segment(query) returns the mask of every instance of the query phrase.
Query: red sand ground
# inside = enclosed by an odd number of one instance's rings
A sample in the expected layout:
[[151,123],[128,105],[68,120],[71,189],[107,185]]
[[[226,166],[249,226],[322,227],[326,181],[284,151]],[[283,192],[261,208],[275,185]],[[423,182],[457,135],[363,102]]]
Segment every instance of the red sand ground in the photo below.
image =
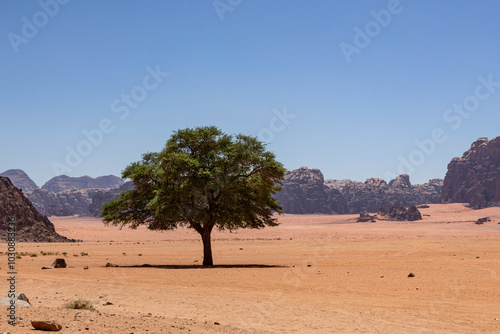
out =
[[[162,233],[144,229],[132,230],[104,226],[99,219],[72,217],[51,217],[59,234],[85,241],[77,244],[17,244],[19,252],[67,252],[66,261],[70,267],[65,269],[41,270],[42,266],[51,264],[57,256],[24,257],[17,261],[17,291],[27,294],[34,308],[17,308],[20,324],[14,328],[7,326],[7,311],[0,311],[0,333],[34,333],[28,321],[39,319],[54,319],[63,325],[62,333],[271,333],[500,333],[500,317],[500,218],[495,218],[483,225],[475,225],[475,220],[484,217],[500,217],[500,207],[474,211],[461,204],[447,204],[421,209],[425,220],[416,222],[399,222],[353,223],[357,215],[287,215],[280,217],[281,226],[259,230],[240,230],[235,233],[213,232],[213,251],[215,264],[232,265],[261,265],[277,267],[238,266],[208,269],[197,267],[202,261],[202,246],[196,233],[186,229]],[[98,311],[67,310],[62,307],[66,302],[79,298],[90,300]],[[0,298],[7,295],[7,257],[3,254],[0,258]],[[146,264],[168,266],[164,268],[129,267],[105,268],[107,262],[123,266],[134,266]],[[0,251],[6,251],[6,244],[0,244]],[[416,275],[412,278],[406,277],[411,272]],[[103,306],[109,300],[113,305]]]

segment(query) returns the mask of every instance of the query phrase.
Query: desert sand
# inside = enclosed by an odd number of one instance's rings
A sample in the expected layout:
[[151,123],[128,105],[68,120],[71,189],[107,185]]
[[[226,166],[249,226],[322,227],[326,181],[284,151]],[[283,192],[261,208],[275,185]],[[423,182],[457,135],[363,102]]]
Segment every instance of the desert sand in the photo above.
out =
[[[449,204],[420,209],[425,219],[415,222],[398,222],[354,223],[356,215],[280,215],[280,226],[261,230],[240,230],[233,233],[216,231],[213,235],[214,268],[202,268],[202,246],[198,234],[187,229],[165,232],[149,231],[143,228],[132,230],[103,225],[99,219],[80,217],[51,217],[57,232],[65,236],[84,240],[74,244],[43,244],[19,243],[17,251],[39,253],[36,257],[25,256],[17,260],[17,292],[25,293],[35,307],[31,308],[16,308],[19,324],[14,328],[7,324],[7,311],[0,311],[0,333],[34,333],[29,320],[55,320],[63,326],[62,333],[373,333],[500,333],[500,218],[500,207],[473,211],[462,204]],[[65,303],[80,298],[91,300],[97,311],[63,309]],[[0,298],[7,295],[7,258],[4,253],[0,258]],[[41,270],[42,266],[49,265],[64,252],[68,268],[63,269]],[[477,218],[492,217],[491,221],[481,225],[474,224]],[[60,255],[42,255],[41,252],[59,252]],[[6,244],[0,244],[0,251],[6,251]],[[120,267],[104,267],[109,262]],[[139,267],[145,263],[156,267]]]

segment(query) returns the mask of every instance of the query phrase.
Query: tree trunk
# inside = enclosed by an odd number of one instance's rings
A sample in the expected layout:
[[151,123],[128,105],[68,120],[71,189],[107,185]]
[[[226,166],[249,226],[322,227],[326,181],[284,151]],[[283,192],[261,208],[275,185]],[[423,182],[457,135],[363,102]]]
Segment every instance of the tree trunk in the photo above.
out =
[[211,228],[203,228],[203,230],[201,234],[202,238],[204,251],[204,255],[203,266],[213,266],[213,262],[211,244]]

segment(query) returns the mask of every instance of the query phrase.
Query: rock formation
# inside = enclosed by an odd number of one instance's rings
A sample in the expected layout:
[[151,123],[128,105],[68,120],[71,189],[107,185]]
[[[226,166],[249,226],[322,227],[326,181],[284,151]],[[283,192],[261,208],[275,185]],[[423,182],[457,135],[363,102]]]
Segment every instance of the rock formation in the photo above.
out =
[[339,213],[343,213],[345,210],[340,192],[325,185],[323,175],[319,169],[310,169],[305,166],[295,170],[286,172],[282,190],[276,196],[285,213],[300,214],[307,214],[322,213],[326,214]]
[[345,213],[359,213],[376,212],[380,207],[384,207],[394,203],[398,203],[405,206],[409,206],[427,203],[438,203],[443,181],[439,179],[434,179],[422,185],[412,185],[408,175],[404,174],[397,177],[388,184],[383,180],[376,178],[367,179],[364,183],[356,182],[349,183],[345,185],[341,193],[346,209]]
[[4,172],[0,174],[0,176],[8,177],[11,181],[15,187],[20,188],[24,193],[31,192],[39,188],[36,184],[23,170],[17,169],[12,169]]
[[379,219],[384,219],[398,221],[410,221],[421,220],[422,218],[420,211],[418,210],[416,206],[411,206],[407,207],[397,204],[391,204],[391,205],[379,209],[378,214]]
[[53,178],[43,185],[42,188],[54,193],[76,189],[90,189],[94,188],[101,189],[107,189],[118,188],[123,182],[121,178],[112,175],[93,178],[86,176],[76,178],[64,175],[60,175]]
[[376,212],[380,207],[384,207],[396,202],[405,206],[409,206],[427,203],[438,203],[443,183],[441,179],[434,179],[425,184],[419,185],[412,185],[408,175],[401,175],[387,184],[384,180],[377,178],[367,179],[364,183],[350,180],[323,180],[323,175],[319,169],[310,169],[303,167],[296,170],[286,172],[283,184],[283,190],[276,195],[285,213],[304,214],[321,213],[325,214],[346,213],[359,213]]
[[8,221],[10,217],[15,217],[17,221],[16,228],[16,240],[19,242],[63,242],[72,241],[56,233],[54,226],[47,217],[39,213],[34,207],[29,200],[23,193],[21,189],[15,187],[9,178],[5,177],[0,177],[0,241],[6,242],[7,238]]
[[45,189],[38,189],[33,192],[26,195],[28,197],[38,211],[47,216],[59,216],[82,215],[87,215],[89,207],[92,201],[92,197],[101,189],[75,189],[59,192],[54,194]]
[[445,177],[443,189],[440,199],[441,203],[469,203],[470,207],[477,209],[492,206],[500,206],[500,136],[490,140],[483,137],[474,142],[469,149],[463,154],[461,158],[456,157],[452,159],[448,166],[448,170]]
[[90,216],[97,217],[101,216],[101,210],[102,206],[111,200],[117,199],[122,192],[126,190],[130,190],[133,189],[133,182],[129,181],[124,183],[118,188],[113,189],[106,191],[101,190],[101,191],[96,192],[92,198],[91,203],[88,208],[88,215]]

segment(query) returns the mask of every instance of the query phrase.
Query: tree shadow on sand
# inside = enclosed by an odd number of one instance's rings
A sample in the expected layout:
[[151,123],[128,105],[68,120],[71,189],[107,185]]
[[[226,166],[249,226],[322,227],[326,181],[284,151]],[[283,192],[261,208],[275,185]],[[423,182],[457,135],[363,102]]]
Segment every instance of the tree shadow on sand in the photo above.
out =
[[142,264],[144,265],[124,266],[114,266],[117,268],[147,268],[170,269],[208,269],[225,268],[229,269],[232,268],[290,268],[287,266],[273,265],[251,264],[235,264],[206,266],[198,265],[160,265]]

